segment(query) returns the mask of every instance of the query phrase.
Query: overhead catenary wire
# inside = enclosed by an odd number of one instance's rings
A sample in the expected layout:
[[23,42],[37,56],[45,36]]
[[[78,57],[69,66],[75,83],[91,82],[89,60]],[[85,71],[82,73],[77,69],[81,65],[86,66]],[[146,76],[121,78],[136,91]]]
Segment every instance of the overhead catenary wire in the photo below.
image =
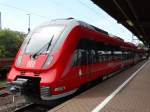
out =
[[48,20],[50,19],[46,16],[41,15],[34,12],[29,11],[21,8],[18,8],[18,7],[7,4],[0,2],[0,5],[6,7],[14,9],[22,12],[31,14]]
[[[99,12],[93,8],[90,7],[85,3],[80,0],[78,0],[80,4],[81,4],[85,7],[89,9],[93,12],[98,16],[100,16],[105,19],[108,23],[113,22],[107,18]],[[94,3],[93,2],[93,4],[94,4]],[[104,12],[105,12],[105,11],[104,10]],[[111,16],[110,15],[110,17],[111,17]]]
[[[28,13],[39,17],[44,18],[49,20],[50,19],[46,16],[41,15],[34,12],[31,12],[31,11],[20,8],[18,8],[18,7],[7,4],[0,2],[0,5],[5,7],[12,8],[18,10],[22,12]],[[93,9],[83,2],[82,2],[79,0],[78,0],[80,4],[89,9],[96,14],[98,14],[99,17],[99,15],[104,18],[106,19],[104,20],[107,20],[109,22],[113,22],[109,20],[106,18],[106,17],[100,13]],[[55,1],[50,1],[52,2],[56,5],[59,5],[56,1],[54,2]],[[71,10],[71,11],[76,13],[77,14],[76,12],[71,9],[68,10],[66,8],[66,11],[70,11]]]
[[[75,12],[72,8],[64,7],[62,8],[65,9],[66,12],[71,12],[71,14],[76,14],[77,15],[82,14],[79,12],[78,14],[76,10]],[[53,1],[51,0],[51,2],[57,6],[60,5],[58,6],[63,6],[57,2],[55,1],[57,0]],[[95,20],[92,16],[92,21],[94,21]],[[76,19],[78,19],[77,16]],[[80,15],[80,16],[81,16],[82,15]]]
[[[127,20],[131,20],[130,19],[124,11],[116,0],[113,0],[114,3],[117,7]],[[141,35],[137,28],[135,27],[133,26],[135,25],[131,25],[135,30],[139,36],[140,35]],[[131,32],[131,31],[130,30],[130,32]]]
[[[85,7],[92,11],[93,12],[98,16],[100,16],[105,19],[106,22],[110,24],[111,23],[118,25],[119,25],[116,21],[116,23],[111,20],[117,21],[105,12],[105,11],[101,9],[102,11],[106,13],[109,17],[110,18],[113,20],[107,19],[109,18],[104,16],[104,15],[93,8],[89,7],[87,4],[80,0],[78,0],[80,4],[81,4]],[[93,4],[94,4],[94,3],[93,2]],[[113,28],[114,30],[114,27]],[[113,35],[114,35],[114,34],[113,33]]]
[[[79,0],[78,0],[78,3],[80,3],[83,6],[91,10],[90,10],[93,13],[94,12],[98,17],[99,15],[106,19],[105,20],[107,20],[109,24],[110,22],[113,22],[107,19],[106,17],[104,17],[104,15],[101,14],[101,13],[99,13],[97,11],[92,9],[92,8],[87,5],[87,4],[84,3]],[[63,10],[65,9],[65,11],[70,12],[74,14],[75,13],[76,15],[79,15],[79,13],[78,13],[71,8],[66,8],[66,7],[63,7]],[[62,5],[55,1],[53,1],[51,0],[51,2],[57,6],[59,5],[61,7]],[[89,17],[92,18],[92,21],[95,21],[95,19],[93,18],[93,16]],[[48,0],[49,1],[49,0]],[[95,12],[96,12],[96,13]],[[98,13],[98,14],[97,13]]]
[[[86,7],[92,11],[96,14],[97,14],[104,18],[108,23],[112,23],[112,21],[107,18],[99,12],[98,13],[96,9],[95,11],[95,9],[88,6],[87,4],[80,0],[78,0],[80,4],[84,5]],[[121,13],[122,11],[126,18],[127,17],[128,19],[128,16],[124,13],[125,12],[121,10]],[[132,32],[127,29],[127,28],[123,26],[123,27],[129,31],[131,34]],[[115,24],[120,25],[118,23]],[[115,1],[116,0],[114,0],[114,1]],[[110,15],[110,17],[111,17],[111,16]]]
[[[6,7],[11,8],[17,10],[18,10],[27,14],[28,13],[29,14],[43,18],[49,21],[50,18],[48,17],[34,12],[24,9],[11,5],[0,2],[0,5]],[[91,11],[92,12],[96,14],[98,16],[100,16],[105,19],[105,21],[109,23],[113,23],[113,21],[112,20],[107,18],[108,17],[104,17],[106,16],[104,15],[98,11],[94,8],[89,6],[89,5],[84,2],[80,0],[78,0],[79,5],[80,4]],[[68,8],[65,7],[65,11],[73,13],[76,13],[77,15],[80,13],[78,13],[71,8],[72,9]],[[51,1],[54,5],[58,6],[58,4],[61,8],[62,7],[60,3],[59,5],[59,3],[55,1]],[[95,20],[93,16],[89,17],[89,19],[92,19],[92,21],[96,21]],[[116,25],[119,25],[117,23],[116,21]]]

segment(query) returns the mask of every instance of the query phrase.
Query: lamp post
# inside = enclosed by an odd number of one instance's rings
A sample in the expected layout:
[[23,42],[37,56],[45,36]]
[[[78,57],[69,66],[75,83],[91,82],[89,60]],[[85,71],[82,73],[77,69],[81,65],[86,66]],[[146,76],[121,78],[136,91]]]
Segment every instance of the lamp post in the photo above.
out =
[[1,18],[1,11],[0,14],[0,31],[2,29]]
[[30,31],[30,14],[26,14],[28,15],[28,34]]

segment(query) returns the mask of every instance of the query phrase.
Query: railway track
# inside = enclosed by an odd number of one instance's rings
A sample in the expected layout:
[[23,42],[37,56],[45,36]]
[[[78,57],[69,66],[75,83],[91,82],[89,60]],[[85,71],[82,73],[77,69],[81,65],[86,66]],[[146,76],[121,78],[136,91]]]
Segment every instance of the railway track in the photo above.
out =
[[46,112],[51,108],[48,106],[42,105],[31,103],[29,104],[28,104],[22,107],[18,108],[12,112]]
[[6,83],[0,83],[0,97],[4,97],[10,95],[7,89],[7,85],[8,86]]
[[[102,78],[98,79],[90,83],[90,86],[89,84],[86,86],[82,88],[75,94],[64,98],[60,100],[55,102],[51,102],[51,104],[47,106],[43,105],[35,104],[34,103],[26,104],[23,106],[17,108],[12,112],[46,112],[51,109],[64,102],[76,96],[77,96],[87,90],[93,87],[102,81],[106,79],[100,79]],[[5,83],[1,84],[3,83],[0,83],[0,97],[4,97],[10,95],[6,93],[7,94],[2,94],[1,96],[1,91],[5,90],[7,88],[7,84]],[[117,72],[113,74],[115,75],[108,76],[108,78],[113,77],[111,76],[117,75],[120,71]]]

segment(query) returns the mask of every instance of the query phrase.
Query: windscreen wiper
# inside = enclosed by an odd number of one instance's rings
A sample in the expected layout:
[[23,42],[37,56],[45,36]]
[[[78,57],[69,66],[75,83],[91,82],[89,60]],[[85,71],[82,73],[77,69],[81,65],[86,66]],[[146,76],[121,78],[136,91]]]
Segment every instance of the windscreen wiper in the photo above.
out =
[[[35,53],[32,55],[34,59],[36,56],[39,55],[39,54],[47,46],[46,53],[51,45],[53,38],[54,38],[54,35],[52,37],[49,42],[44,45],[42,48],[41,48]],[[48,46],[47,45],[48,45]]]
[[24,53],[25,52],[28,45],[31,39],[31,37],[30,37],[24,49]]
[[51,45],[52,41],[54,37],[54,35],[53,35],[49,43],[48,42],[48,46],[46,51],[46,53]]

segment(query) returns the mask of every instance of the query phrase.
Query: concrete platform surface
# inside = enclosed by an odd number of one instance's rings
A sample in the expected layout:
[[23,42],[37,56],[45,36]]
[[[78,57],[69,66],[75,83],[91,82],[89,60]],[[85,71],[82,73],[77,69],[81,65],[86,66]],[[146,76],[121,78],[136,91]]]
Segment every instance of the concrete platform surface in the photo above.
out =
[[[101,112],[150,112],[150,66],[150,62],[148,62],[148,63],[134,78],[113,98],[101,109]],[[90,112],[92,111],[100,104],[112,93],[124,82],[135,72],[137,71],[137,69],[141,67],[145,62],[144,60],[136,65],[106,80],[100,83],[94,87],[69,100],[63,103],[48,111],[49,112]]]
[[148,62],[148,63],[137,75],[120,93],[116,96],[103,108],[101,112],[150,112],[150,62]]

